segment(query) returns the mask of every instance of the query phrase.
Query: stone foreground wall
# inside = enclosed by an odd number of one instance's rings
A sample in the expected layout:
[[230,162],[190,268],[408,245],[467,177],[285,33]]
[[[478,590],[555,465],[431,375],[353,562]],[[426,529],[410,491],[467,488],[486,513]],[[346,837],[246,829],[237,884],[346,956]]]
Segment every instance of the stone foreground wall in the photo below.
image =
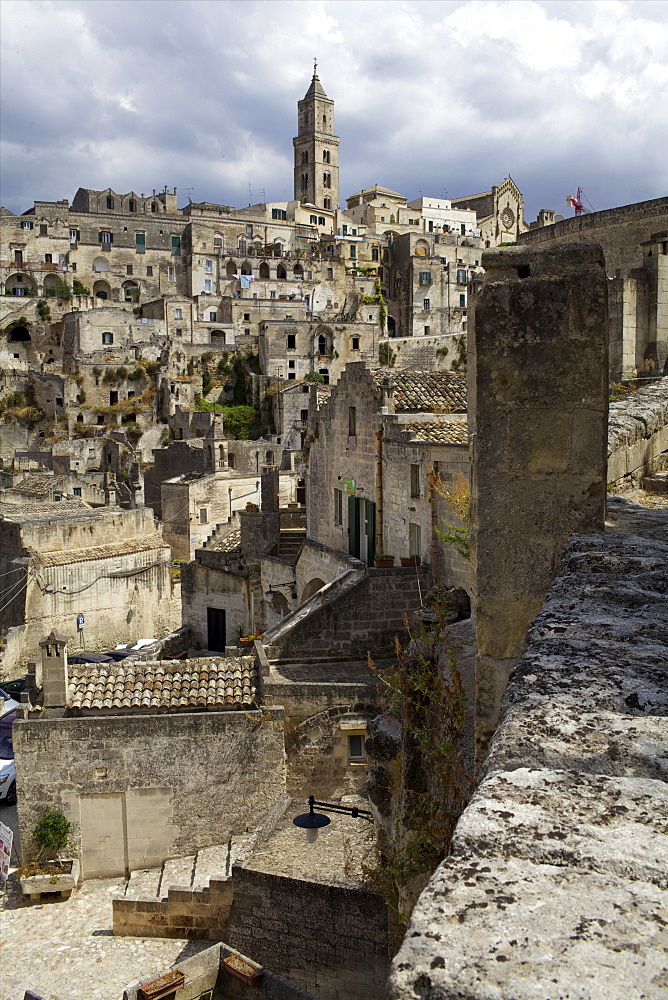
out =
[[665,678],[668,659],[668,541],[609,534],[572,536],[565,548],[559,577],[554,581],[542,610],[529,629],[527,646],[513,673],[504,699],[502,719],[486,762],[486,775],[457,826],[450,856],[438,868],[416,906],[406,938],[394,962],[389,993],[391,1000],[460,1000],[558,1000],[658,1000],[668,992],[668,685]]
[[233,870],[234,896],[229,925],[229,943],[301,988],[312,992],[321,1000],[384,1000],[388,962],[387,907],[380,896],[370,891],[295,879],[235,866]]
[[668,466],[668,375],[645,386],[624,399],[611,403],[609,409],[608,442],[608,483],[617,484],[626,479],[632,481],[652,472],[660,471]]

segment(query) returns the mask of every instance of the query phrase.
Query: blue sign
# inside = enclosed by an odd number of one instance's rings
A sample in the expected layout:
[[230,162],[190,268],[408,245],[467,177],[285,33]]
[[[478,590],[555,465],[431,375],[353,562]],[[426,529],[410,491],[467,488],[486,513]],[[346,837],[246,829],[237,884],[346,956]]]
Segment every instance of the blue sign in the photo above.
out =
[[85,624],[85,622],[84,615],[78,615],[77,618],[77,625],[78,629],[83,629]]

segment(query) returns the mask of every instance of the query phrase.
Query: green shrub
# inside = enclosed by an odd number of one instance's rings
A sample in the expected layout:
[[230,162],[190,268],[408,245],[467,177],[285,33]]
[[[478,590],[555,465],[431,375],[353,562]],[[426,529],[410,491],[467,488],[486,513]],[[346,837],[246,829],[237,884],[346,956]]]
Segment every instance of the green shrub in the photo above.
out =
[[67,845],[70,827],[70,822],[60,813],[50,810],[36,823],[33,832],[33,838],[41,853],[56,853],[61,850]]

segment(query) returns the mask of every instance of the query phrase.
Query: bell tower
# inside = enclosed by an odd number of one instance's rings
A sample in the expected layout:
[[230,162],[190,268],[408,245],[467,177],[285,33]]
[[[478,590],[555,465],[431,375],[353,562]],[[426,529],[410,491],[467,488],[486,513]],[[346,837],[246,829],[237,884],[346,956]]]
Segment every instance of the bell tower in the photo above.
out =
[[339,175],[338,154],[339,138],[334,135],[334,101],[327,97],[317,75],[317,63],[315,63],[312,81],[304,99],[298,102],[298,136],[293,139],[294,153],[294,199],[303,203],[310,203],[321,209],[335,211],[339,204]]

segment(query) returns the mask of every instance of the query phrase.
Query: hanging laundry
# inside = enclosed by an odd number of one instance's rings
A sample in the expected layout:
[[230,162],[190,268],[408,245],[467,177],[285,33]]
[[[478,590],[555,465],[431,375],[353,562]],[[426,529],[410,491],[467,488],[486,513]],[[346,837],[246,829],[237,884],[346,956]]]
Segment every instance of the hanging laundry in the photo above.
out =
[[250,283],[255,280],[253,276],[241,274],[236,274],[235,277],[239,280],[241,284],[241,288],[246,290],[250,288]]

